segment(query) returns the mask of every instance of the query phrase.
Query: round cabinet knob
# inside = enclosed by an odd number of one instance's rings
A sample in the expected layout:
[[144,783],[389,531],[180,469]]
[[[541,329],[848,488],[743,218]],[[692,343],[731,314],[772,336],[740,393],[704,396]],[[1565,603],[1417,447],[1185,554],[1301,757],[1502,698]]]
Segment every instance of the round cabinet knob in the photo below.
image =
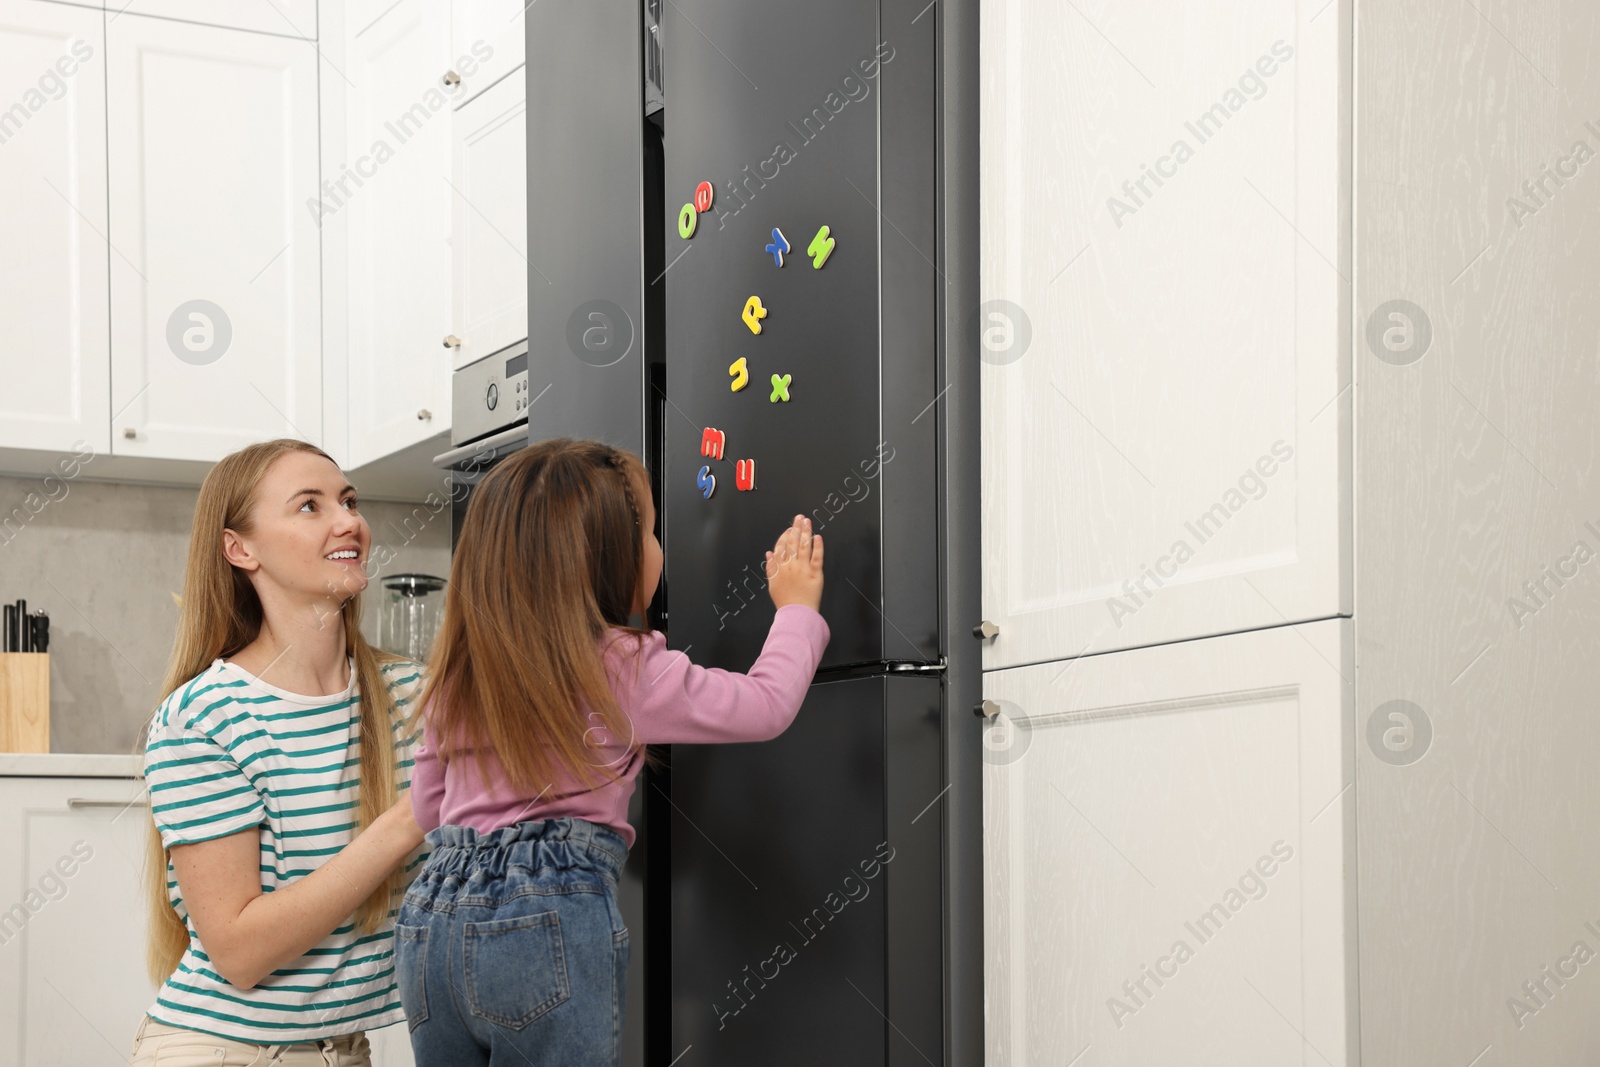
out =
[[432,419],[432,412],[428,409],[420,409],[417,413],[417,417],[419,421],[427,421]]
[[123,436],[129,440],[133,440],[137,439],[137,430],[133,427],[125,427],[123,431]]
[[989,720],[999,714],[1001,709],[998,702],[991,700],[984,700],[974,706],[974,713],[978,716]]
[[443,345],[447,348],[459,348],[462,342],[459,337],[453,334],[447,334],[443,340]]
[[445,85],[451,87],[459,85],[461,81],[461,76],[455,70],[449,70],[443,75],[442,80]]
[[977,626],[973,628],[973,635],[981,640],[988,640],[993,638],[998,635],[999,629],[997,625],[985,619]]

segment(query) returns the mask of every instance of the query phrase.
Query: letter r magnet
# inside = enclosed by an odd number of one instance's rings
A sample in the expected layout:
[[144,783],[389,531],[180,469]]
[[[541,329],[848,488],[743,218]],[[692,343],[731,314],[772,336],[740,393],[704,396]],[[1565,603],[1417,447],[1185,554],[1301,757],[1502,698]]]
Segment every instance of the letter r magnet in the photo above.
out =
[[762,331],[762,326],[760,321],[768,316],[768,311],[762,304],[760,297],[752,294],[746,301],[742,313],[741,318],[753,334],[759,335]]

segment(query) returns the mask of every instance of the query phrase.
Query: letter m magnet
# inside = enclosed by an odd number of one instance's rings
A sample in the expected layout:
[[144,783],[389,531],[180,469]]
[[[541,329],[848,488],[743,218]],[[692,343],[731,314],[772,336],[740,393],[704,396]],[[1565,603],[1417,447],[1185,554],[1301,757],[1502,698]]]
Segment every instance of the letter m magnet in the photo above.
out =
[[724,454],[725,440],[725,432],[708,427],[703,429],[701,445],[701,456],[721,460]]

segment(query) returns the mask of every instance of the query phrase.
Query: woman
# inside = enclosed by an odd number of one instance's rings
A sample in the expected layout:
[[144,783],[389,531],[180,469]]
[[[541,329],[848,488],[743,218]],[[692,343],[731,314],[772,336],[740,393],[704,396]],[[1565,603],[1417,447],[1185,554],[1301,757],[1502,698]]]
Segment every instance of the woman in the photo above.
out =
[[299,440],[280,439],[247,447],[221,460],[204,480],[196,507],[177,639],[159,707],[150,725],[144,765],[152,811],[150,971],[160,988],[135,1038],[134,1065],[369,1064],[366,1030],[403,1019],[393,977],[393,914],[422,842],[407,791],[416,735],[403,721],[422,672],[417,663],[374,650],[359,633],[360,605],[371,534],[344,474],[325,452]]

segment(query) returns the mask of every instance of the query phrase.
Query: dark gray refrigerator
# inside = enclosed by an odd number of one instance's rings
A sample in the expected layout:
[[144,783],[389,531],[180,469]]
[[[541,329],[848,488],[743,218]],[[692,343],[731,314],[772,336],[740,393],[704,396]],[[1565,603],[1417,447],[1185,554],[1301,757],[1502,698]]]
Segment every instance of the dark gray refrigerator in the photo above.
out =
[[[766,1064],[981,1064],[983,1051],[980,677],[978,619],[977,12],[975,0],[779,3],[774,0],[547,0],[526,9],[530,265],[529,342],[458,371],[453,464],[465,483],[531,439],[591,436],[641,451],[652,471],[667,569],[650,620],[698,665],[745,671],[758,655],[772,618],[762,555],[794,514],[808,514],[828,547],[822,606],[832,640],[794,726],[769,743],[665,747],[640,779],[631,818],[641,833],[628,864],[624,905],[633,934],[625,1061],[661,1067]],[[546,398],[508,413],[482,399],[497,394]]]
[[954,633],[946,619],[952,579],[977,578],[975,540],[950,544],[952,512],[974,511],[978,493],[953,496],[946,464],[977,452],[975,409],[947,407],[951,395],[976,403],[976,375],[963,376],[942,329],[951,294],[943,228],[941,18],[926,0],[792,4],[723,0],[671,0],[664,10],[664,499],[670,644],[704,665],[744,671],[757,656],[774,613],[763,583],[763,553],[793,514],[808,514],[827,548],[823,610],[833,636],[796,724],[774,742],[673,748],[671,755],[671,1051],[683,1064],[980,1063],[981,965],[972,950],[980,930],[978,719],[949,678],[951,646],[976,654],[975,615]]

